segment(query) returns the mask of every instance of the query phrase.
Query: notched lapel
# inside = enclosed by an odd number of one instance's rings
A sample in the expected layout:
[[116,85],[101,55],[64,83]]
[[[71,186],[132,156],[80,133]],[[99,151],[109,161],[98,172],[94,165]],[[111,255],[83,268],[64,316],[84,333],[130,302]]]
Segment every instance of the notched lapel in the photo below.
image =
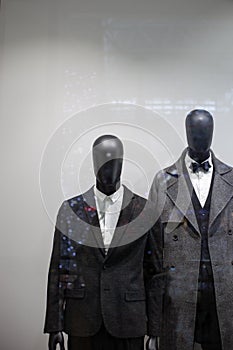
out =
[[[184,174],[181,174],[178,179],[177,182],[167,189],[167,194],[174,204],[183,214],[199,234],[200,235],[199,227],[197,221],[196,216],[193,205],[192,200],[188,186],[186,182]],[[182,220],[180,214],[178,215],[177,209],[175,208],[174,208],[171,213],[169,220],[169,221],[174,222]]]
[[176,207],[172,211],[169,218],[169,222],[175,222],[179,223],[182,219],[182,215],[180,215],[180,211],[183,214],[195,229],[200,236],[200,232],[196,217],[195,211],[193,205],[191,195],[187,183],[185,176],[189,176],[188,175],[184,168],[184,158],[186,153],[186,149],[182,155],[176,163],[176,165],[166,171],[171,177],[166,191],[167,195],[172,201]]
[[[181,219],[179,211],[182,213],[196,230],[200,236],[200,233],[191,197],[190,191],[187,184],[185,176],[188,176],[184,167],[184,158],[187,150],[185,150],[177,162],[166,170],[168,176],[170,176],[166,192],[167,196],[171,199],[175,206],[175,207],[169,217],[169,222],[175,222],[179,223]],[[210,212],[209,225],[209,229],[213,225],[215,220],[227,205],[233,196],[233,169],[216,158],[213,152],[211,150],[213,159],[215,173],[213,183]],[[169,230],[175,225],[170,225]]]
[[96,207],[96,205],[94,195],[94,187],[93,187],[83,195],[84,210],[86,217],[91,229],[91,232],[97,247],[99,248],[103,256],[105,256],[104,244],[99,222],[98,213]]
[[124,192],[123,196],[122,209],[119,216],[117,224],[107,255],[105,253],[104,244],[99,222],[97,208],[96,210],[96,205],[94,197],[94,187],[93,187],[83,195],[84,210],[87,220],[90,225],[92,234],[95,240],[97,246],[100,250],[106,261],[108,259],[121,243],[123,237],[126,232],[128,225],[131,220],[133,216],[134,210],[134,195],[128,188],[124,186]]

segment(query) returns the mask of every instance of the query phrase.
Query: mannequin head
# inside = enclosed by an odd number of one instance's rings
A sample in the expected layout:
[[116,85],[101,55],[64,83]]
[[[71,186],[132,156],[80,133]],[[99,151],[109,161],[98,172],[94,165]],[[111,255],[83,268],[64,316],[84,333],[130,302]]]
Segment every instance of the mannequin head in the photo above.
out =
[[200,109],[195,109],[188,114],[186,118],[186,130],[187,140],[189,148],[189,153],[190,157],[199,163],[203,162],[209,157],[210,153],[210,149],[212,141],[214,124],[212,115],[208,111]]
[[96,139],[93,145],[93,151],[92,149],[94,171],[96,178],[96,185],[99,190],[107,195],[113,194],[120,186],[120,178],[122,170],[123,156],[123,145],[119,138],[115,136],[111,135],[103,135]]

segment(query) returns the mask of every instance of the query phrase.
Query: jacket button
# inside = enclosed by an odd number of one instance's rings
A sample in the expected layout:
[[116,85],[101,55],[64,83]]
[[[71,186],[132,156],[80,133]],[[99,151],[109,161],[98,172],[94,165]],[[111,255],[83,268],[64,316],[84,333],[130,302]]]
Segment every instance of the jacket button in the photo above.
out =
[[231,265],[233,265],[233,261],[232,260]]
[[107,268],[107,267],[104,263],[103,268],[105,271]]
[[232,231],[233,230],[229,229],[228,234],[231,235],[232,235]]
[[173,238],[174,241],[178,241],[178,236],[176,235],[174,235]]

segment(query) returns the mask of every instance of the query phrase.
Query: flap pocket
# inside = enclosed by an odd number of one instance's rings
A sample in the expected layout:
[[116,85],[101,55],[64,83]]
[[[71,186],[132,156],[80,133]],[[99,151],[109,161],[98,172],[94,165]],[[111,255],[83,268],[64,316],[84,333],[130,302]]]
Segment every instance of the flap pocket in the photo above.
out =
[[145,291],[127,291],[125,294],[125,300],[128,301],[142,301],[146,299]]
[[180,226],[182,225],[186,226],[185,228],[187,228],[187,223],[188,222],[184,219],[183,219],[179,221],[170,221],[162,222],[163,224],[164,232],[166,233],[170,233],[172,232]]
[[75,298],[80,299],[84,298],[85,294],[85,289],[83,288],[79,288],[81,289],[75,289],[71,290],[67,289],[65,293],[66,298]]
[[59,277],[59,281],[62,282],[68,283],[72,283],[77,279],[77,275],[64,274],[60,274]]

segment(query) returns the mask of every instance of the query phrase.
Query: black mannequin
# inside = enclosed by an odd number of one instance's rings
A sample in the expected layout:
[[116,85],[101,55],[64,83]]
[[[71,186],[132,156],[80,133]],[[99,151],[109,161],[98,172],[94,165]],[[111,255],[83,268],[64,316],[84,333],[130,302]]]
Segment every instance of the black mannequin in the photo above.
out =
[[[186,120],[186,130],[188,145],[189,146],[188,151],[189,156],[196,162],[200,164],[206,161],[210,156],[210,149],[212,141],[214,124],[212,115],[206,110],[197,109],[192,111],[187,115]],[[197,314],[195,318],[202,319],[202,316],[198,317],[199,313],[203,313],[203,300],[199,308],[197,303]],[[202,345],[202,349],[212,349],[211,345]],[[218,343],[214,349],[221,349],[221,345]],[[196,330],[197,324],[196,322],[195,331],[195,339],[201,336],[196,335]],[[201,327],[199,324],[199,330],[197,331],[197,335],[202,327],[203,330],[203,323]],[[202,268],[200,267],[200,272],[199,278],[204,279],[201,277],[202,271],[201,273]],[[200,323],[199,319],[197,323]],[[203,293],[202,291],[199,293]],[[205,265],[200,265],[201,266]]]
[[93,160],[94,170],[96,178],[96,186],[98,190],[105,194],[109,196],[118,190],[120,186],[120,178],[122,169],[123,157],[123,146],[120,140],[116,137],[109,135],[103,135],[96,140],[93,145]]
[[[107,195],[110,195],[116,191],[120,186],[120,177],[122,169],[123,155],[123,146],[121,142],[118,138],[111,135],[105,135],[100,137],[94,142],[93,147],[93,160],[94,170],[96,178],[96,185],[99,190]],[[49,350],[55,350],[58,343],[60,346],[61,350],[65,350],[64,343],[64,338],[62,332],[56,332],[50,334],[49,339]]]
[[[213,117],[207,110],[197,109],[192,111],[187,115],[186,120],[186,132],[189,149],[188,148],[189,155],[192,159],[199,163],[201,163],[208,159],[210,154],[210,149],[212,141],[213,133]],[[159,349],[159,343],[158,338],[150,337],[147,342],[147,350]]]
[[[97,189],[108,196],[109,196],[118,190],[120,186],[120,178],[122,170],[123,156],[123,145],[121,141],[116,136],[110,135],[103,135],[96,139],[93,145],[93,151],[92,149],[94,171],[96,178],[96,185]],[[65,350],[63,332],[54,332],[49,334],[49,345],[48,343],[49,350],[56,350],[56,346],[59,345],[61,350]],[[147,350],[158,350],[158,339],[155,337],[150,337],[147,342]]]
[[210,149],[212,141],[213,133],[213,117],[207,110],[197,109],[192,111],[187,115],[186,120],[186,130],[187,138],[189,149],[189,156],[194,160],[199,163],[201,163],[208,159],[210,154]]
[[[195,109],[188,114],[185,121],[187,141],[188,146],[174,163],[158,172],[155,176],[152,184],[149,197],[151,201],[155,203],[160,213],[160,218],[165,227],[163,245],[164,264],[167,268],[167,274],[163,297],[163,322],[159,345],[161,349],[171,350],[175,349],[186,350],[200,349],[205,350],[217,350],[233,348],[233,341],[231,324],[233,304],[229,302],[228,295],[232,295],[232,282],[231,275],[232,271],[229,267],[232,262],[232,218],[233,168],[217,158],[211,148],[214,126],[213,116],[207,111],[202,109]],[[224,302],[226,306],[222,308],[222,295],[225,299]]]

